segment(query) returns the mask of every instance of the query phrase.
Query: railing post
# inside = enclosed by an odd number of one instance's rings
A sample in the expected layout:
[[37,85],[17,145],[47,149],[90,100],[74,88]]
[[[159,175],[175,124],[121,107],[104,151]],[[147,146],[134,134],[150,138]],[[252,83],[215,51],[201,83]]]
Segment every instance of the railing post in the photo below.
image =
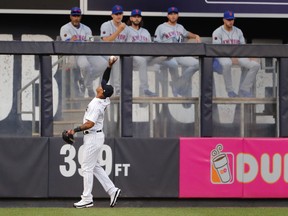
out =
[[288,84],[287,86],[288,80],[288,58],[280,58],[279,67],[279,87],[278,85],[279,93],[278,101],[279,107],[279,137],[288,137]]
[[53,90],[52,81],[52,63],[51,56],[47,56],[41,55],[39,56],[40,60],[40,80],[41,98],[40,111],[41,109],[40,122],[41,126],[40,128],[41,130],[40,135],[43,137],[52,137],[53,135],[53,97],[52,88]]
[[124,56],[122,60],[122,64],[121,73],[122,71],[121,78],[121,91],[120,106],[120,110],[121,116],[120,114],[121,128],[121,137],[131,137],[133,136],[133,132],[132,111],[132,82],[133,62],[133,58],[130,56]]
[[200,136],[203,137],[210,137],[214,134],[213,133],[212,108],[213,104],[212,105],[213,87],[213,77],[212,58],[208,58],[204,57],[206,58],[200,58],[200,72],[201,82],[200,109]]

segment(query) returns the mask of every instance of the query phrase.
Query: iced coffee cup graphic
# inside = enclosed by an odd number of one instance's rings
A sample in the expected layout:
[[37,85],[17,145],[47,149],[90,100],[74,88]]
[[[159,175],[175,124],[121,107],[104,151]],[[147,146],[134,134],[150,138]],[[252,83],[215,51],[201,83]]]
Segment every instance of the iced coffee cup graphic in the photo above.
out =
[[231,175],[229,167],[228,159],[226,154],[222,153],[213,158],[213,164],[217,172],[219,177],[220,177],[222,183],[226,183],[230,181],[231,181]]

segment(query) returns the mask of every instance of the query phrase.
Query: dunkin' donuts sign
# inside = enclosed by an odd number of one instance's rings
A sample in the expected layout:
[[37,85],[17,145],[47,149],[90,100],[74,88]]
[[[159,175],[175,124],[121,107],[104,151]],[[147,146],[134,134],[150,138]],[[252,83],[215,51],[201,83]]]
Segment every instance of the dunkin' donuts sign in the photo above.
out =
[[234,159],[234,155],[229,153],[221,152],[223,148],[223,144],[218,144],[214,150],[212,150],[211,155],[210,165],[211,171],[210,173],[211,183],[218,184],[225,184],[232,183],[233,181],[233,174],[234,168],[233,170]]
[[214,197],[263,198],[267,197],[272,198],[288,197],[288,139],[258,138],[192,138],[180,138],[180,170],[179,189],[180,187],[179,197],[187,198],[188,197]]

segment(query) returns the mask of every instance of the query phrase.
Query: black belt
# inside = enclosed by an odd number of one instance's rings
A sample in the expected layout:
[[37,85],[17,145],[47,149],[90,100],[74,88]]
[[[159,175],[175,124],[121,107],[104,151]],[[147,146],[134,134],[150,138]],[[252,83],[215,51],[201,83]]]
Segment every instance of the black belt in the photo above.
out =
[[[94,131],[83,131],[84,136],[85,135],[93,132]],[[97,130],[96,133],[98,133],[102,132],[102,130]]]

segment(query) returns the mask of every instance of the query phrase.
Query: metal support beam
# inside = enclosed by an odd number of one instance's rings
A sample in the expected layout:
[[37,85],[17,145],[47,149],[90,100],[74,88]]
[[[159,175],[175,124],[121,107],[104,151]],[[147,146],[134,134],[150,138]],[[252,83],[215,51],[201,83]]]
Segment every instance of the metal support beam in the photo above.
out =
[[121,137],[131,137],[133,136],[133,132],[132,111],[132,83],[133,61],[133,57],[127,56],[123,57],[122,56],[121,73],[121,91],[120,106],[120,110],[121,116],[120,114],[121,126]]
[[53,97],[52,88],[53,90],[52,81],[52,63],[51,56],[45,56],[39,55],[41,65],[40,66],[40,80],[41,98],[41,102],[40,106],[41,114],[40,113],[41,135],[43,137],[52,137],[53,135]]

